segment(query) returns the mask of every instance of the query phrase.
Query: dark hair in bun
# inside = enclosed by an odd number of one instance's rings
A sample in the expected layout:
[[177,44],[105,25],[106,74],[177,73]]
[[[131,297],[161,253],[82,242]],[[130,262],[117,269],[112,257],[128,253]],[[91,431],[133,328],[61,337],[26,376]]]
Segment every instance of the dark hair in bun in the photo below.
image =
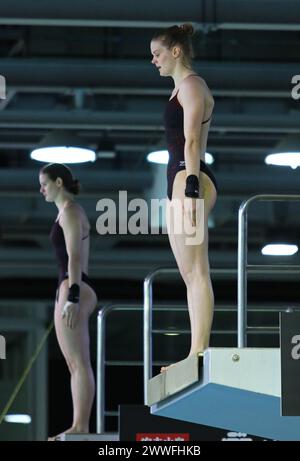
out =
[[189,23],[186,23],[179,26],[175,25],[165,29],[163,29],[154,34],[151,40],[160,40],[164,46],[170,49],[178,44],[181,48],[185,59],[190,63],[193,57],[193,49],[192,45],[191,38],[194,33],[194,29],[193,25]]
[[52,181],[54,181],[58,178],[62,179],[64,187],[67,191],[77,196],[81,187],[79,181],[73,177],[71,170],[66,165],[58,163],[50,163],[42,168],[40,171],[41,174],[47,174]]
[[191,37],[194,33],[194,28],[192,24],[188,23],[185,23],[179,26],[179,28],[183,30],[187,35],[191,35]]

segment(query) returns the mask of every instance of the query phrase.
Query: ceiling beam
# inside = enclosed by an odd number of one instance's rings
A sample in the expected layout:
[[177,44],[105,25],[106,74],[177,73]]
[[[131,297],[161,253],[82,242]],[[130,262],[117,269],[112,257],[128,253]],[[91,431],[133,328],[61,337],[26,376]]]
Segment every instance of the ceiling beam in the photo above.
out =
[[[29,111],[21,110],[8,110],[6,111],[0,111],[0,128],[37,129],[62,129],[85,130],[138,131],[153,132],[164,131],[161,118],[161,113],[157,112],[109,111],[93,111],[81,110],[65,111],[33,110]],[[215,114],[213,120],[211,127],[211,132],[218,132],[223,134],[230,133],[299,133],[300,119],[300,113],[284,114],[279,112],[274,114],[267,113],[265,114],[247,114],[235,113]]]
[[[61,94],[68,95],[73,95],[78,89],[87,95],[134,96],[141,96],[145,97],[160,96],[167,96],[171,93],[169,88],[151,88],[139,87],[131,88],[126,86],[104,87],[79,87],[75,88],[64,86],[47,86],[29,85],[25,86],[15,85],[11,85],[10,88],[16,92],[21,93]],[[275,90],[271,91],[265,90],[244,90],[234,89],[228,90],[220,88],[219,89],[215,88],[213,91],[214,97],[231,98],[291,98],[291,92],[287,90],[285,91]]]
[[[122,75],[122,85],[128,95],[132,91],[151,96],[154,92],[169,91],[172,85],[169,79],[161,79],[157,71],[150,62],[151,57],[149,51],[149,60],[99,59],[49,58],[32,58],[24,59],[12,58],[0,59],[0,65],[1,73],[6,79],[7,88],[21,89],[30,88],[50,88],[68,91],[78,89],[85,91],[106,91],[110,93],[115,90],[117,95],[120,91],[120,75]],[[252,97],[262,91],[267,96],[277,92],[285,96],[290,92],[290,98],[293,86],[292,77],[297,74],[297,66],[295,62],[283,63],[278,63],[219,61],[195,61],[194,66],[195,70],[205,79],[212,90],[227,92],[229,97],[232,91],[246,92],[245,95]]]
[[174,0],[152,0],[148,2],[125,1],[95,0],[76,0],[61,2],[61,0],[53,0],[49,2],[37,2],[33,0],[14,0],[1,0],[0,11],[0,25],[16,25],[76,27],[119,27],[159,28],[192,21],[198,29],[206,31],[221,29],[240,30],[299,30],[300,7],[299,2],[288,0],[281,1],[275,0],[269,0],[265,2],[250,0],[217,0],[210,2],[203,0],[187,0],[181,2]]

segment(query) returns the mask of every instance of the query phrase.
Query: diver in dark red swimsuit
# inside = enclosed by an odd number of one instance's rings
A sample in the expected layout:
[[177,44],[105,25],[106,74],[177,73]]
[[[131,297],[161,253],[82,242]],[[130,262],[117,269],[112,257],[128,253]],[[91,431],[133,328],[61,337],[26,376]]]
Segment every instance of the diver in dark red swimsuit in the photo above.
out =
[[[57,294],[56,298],[59,299],[59,288],[62,282],[69,278],[68,271],[69,258],[67,253],[65,239],[63,230],[58,219],[54,222],[50,234],[50,239],[52,242],[56,256],[57,261],[59,270],[58,285],[57,290]],[[82,271],[81,280],[89,285],[94,290],[93,284],[87,275]],[[89,234],[81,238],[84,240],[89,238]]]
[[[54,314],[55,328],[58,342],[65,359],[71,375],[71,387],[73,406],[73,421],[71,427],[62,433],[88,433],[90,416],[95,392],[95,381],[90,359],[88,321],[97,304],[97,297],[88,276],[89,244],[89,237],[90,225],[84,210],[74,200],[79,191],[79,183],[73,176],[71,170],[63,164],[52,163],[41,169],[39,177],[40,183],[40,191],[48,202],[54,202],[59,211],[57,218],[52,228],[50,236],[55,249],[59,270],[58,286]],[[60,435],[47,440],[59,440]]]
[[[167,195],[170,201],[172,197],[173,182],[178,171],[186,170],[184,155],[184,151],[185,139],[183,131],[183,109],[177,98],[178,89],[176,93],[168,102],[164,115],[165,130],[166,136],[167,146],[169,154],[169,158],[167,170],[167,180],[168,184],[167,191]],[[200,171],[206,174],[212,181],[217,191],[217,182],[212,172],[203,160],[200,159]],[[202,124],[203,125],[211,121],[211,115],[207,120],[203,121]]]
[[[192,49],[190,37],[193,33],[193,27],[188,23],[181,26],[173,26],[162,30],[155,34],[151,41],[152,62],[163,77],[171,77],[174,82],[174,89],[166,107],[164,118],[169,159],[167,174],[168,188],[167,224],[169,240],[181,275],[186,285],[188,306],[191,328],[191,342],[189,355],[200,354],[208,347],[213,317],[214,297],[211,282],[208,255],[208,217],[215,204],[217,196],[217,184],[212,172],[205,163],[205,153],[214,103],[212,95],[204,80],[192,69]],[[200,238],[194,239],[192,244],[187,230],[189,225]],[[178,233],[178,222],[184,223],[183,229]],[[165,371],[169,367],[163,367],[161,371]]]

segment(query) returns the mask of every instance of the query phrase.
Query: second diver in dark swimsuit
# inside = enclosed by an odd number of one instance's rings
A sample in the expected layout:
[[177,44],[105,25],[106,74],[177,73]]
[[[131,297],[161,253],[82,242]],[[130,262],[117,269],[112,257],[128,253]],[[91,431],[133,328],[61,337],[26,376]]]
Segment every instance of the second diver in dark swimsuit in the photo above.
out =
[[[54,248],[59,269],[58,285],[56,298],[58,301],[59,295],[59,289],[61,284],[63,280],[69,279],[68,270],[68,257],[64,235],[62,227],[60,225],[58,219],[53,225],[50,234],[50,238],[52,242]],[[87,274],[82,271],[82,281],[86,283],[95,291],[95,289],[92,283]],[[84,240],[90,236],[87,235],[81,239]]]

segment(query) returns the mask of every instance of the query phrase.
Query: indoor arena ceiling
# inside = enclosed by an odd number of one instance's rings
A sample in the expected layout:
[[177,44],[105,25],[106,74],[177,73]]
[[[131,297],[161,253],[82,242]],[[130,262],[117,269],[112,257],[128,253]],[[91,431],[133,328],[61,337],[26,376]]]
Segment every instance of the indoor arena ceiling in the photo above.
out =
[[[97,162],[74,168],[83,185],[82,201],[92,221],[93,231],[91,266],[93,274],[100,278],[118,278],[141,280],[153,268],[174,264],[166,236],[136,235],[113,235],[102,237],[96,233],[96,202],[103,197],[117,199],[119,190],[128,190],[128,199],[146,196],[154,185],[155,171],[146,160],[147,153],[164,145],[162,114],[172,87],[171,79],[161,79],[151,61],[149,43],[154,32],[159,28],[191,21],[197,31],[194,42],[195,54],[195,69],[206,81],[215,97],[215,107],[207,150],[215,157],[212,167],[219,184],[219,198],[211,219],[210,250],[212,268],[235,268],[237,256],[237,218],[239,205],[245,198],[262,193],[282,193],[297,194],[299,189],[299,170],[264,165],[264,158],[283,138],[300,132],[300,99],[292,98],[293,76],[300,75],[300,2],[285,0],[160,0],[144,1],[71,0],[67,1],[0,0],[0,74],[6,79],[6,99],[0,100],[0,196],[1,208],[0,273],[2,277],[53,277],[56,271],[47,235],[56,211],[54,207],[44,203],[38,192],[38,164],[29,158],[29,151],[52,129],[66,129],[74,131],[99,152]],[[259,249],[272,238],[287,237],[299,241],[299,207],[294,204],[258,205],[250,216],[250,253],[253,261],[262,262]],[[108,141],[114,145],[115,157],[107,158],[101,154],[106,148]]]

